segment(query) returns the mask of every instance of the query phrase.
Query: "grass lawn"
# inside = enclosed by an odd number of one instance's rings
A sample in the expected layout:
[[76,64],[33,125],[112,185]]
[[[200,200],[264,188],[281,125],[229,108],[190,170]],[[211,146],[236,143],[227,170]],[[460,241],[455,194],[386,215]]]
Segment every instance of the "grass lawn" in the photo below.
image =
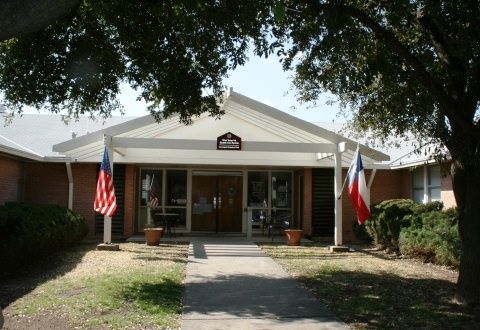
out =
[[409,329],[413,328],[442,329],[452,329],[465,327],[469,329],[480,328],[479,310],[459,306],[453,302],[457,272],[449,269],[414,261],[390,257],[380,252],[364,249],[360,252],[354,252],[338,254],[329,254],[325,245],[315,244],[298,247],[288,247],[283,245],[264,244],[260,246],[294,277],[303,283],[321,300],[325,302],[335,314],[354,328]]
[[[27,274],[0,284],[0,289],[5,296],[1,299],[4,306],[6,299],[12,301],[4,311],[7,329],[44,328],[112,329],[152,329],[179,328],[182,303],[181,305],[188,244],[162,244],[158,247],[148,247],[144,244],[125,243],[120,245],[121,252],[96,251],[94,246],[80,246],[67,251],[56,257],[61,259],[53,271],[38,276]],[[16,291],[27,291],[16,299]]]

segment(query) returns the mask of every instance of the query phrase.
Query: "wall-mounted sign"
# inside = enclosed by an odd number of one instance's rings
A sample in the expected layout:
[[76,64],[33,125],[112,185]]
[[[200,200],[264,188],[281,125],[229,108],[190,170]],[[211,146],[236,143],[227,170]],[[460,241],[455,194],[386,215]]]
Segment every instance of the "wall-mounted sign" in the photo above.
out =
[[241,150],[241,138],[230,132],[227,133],[222,135],[217,138],[217,150]]

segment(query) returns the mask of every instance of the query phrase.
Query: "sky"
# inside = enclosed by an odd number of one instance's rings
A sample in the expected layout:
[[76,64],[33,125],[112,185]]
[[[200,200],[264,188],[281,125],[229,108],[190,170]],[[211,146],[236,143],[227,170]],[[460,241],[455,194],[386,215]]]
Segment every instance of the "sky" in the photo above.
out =
[[[345,118],[339,116],[339,108],[337,104],[328,104],[326,102],[335,98],[326,92],[314,107],[310,104],[300,104],[296,99],[291,77],[294,72],[284,72],[276,56],[272,56],[267,59],[255,56],[250,51],[249,60],[244,66],[239,66],[234,70],[229,71],[229,77],[224,80],[224,85],[233,88],[234,91],[300,118],[307,121],[317,123],[345,123]],[[126,116],[142,116],[147,114],[146,106],[145,102],[136,100],[139,93],[131,88],[126,82],[121,85],[120,102],[123,104]],[[35,108],[24,107],[24,113],[38,113]],[[119,111],[113,113],[114,116],[121,115]],[[40,113],[49,113],[44,110]]]
[[[300,118],[310,122],[334,122],[341,123],[346,120],[337,116],[339,109],[337,105],[326,105],[327,101],[333,98],[328,93],[320,100],[315,108],[311,108],[304,104],[300,104],[296,99],[291,81],[292,72],[284,72],[276,57],[270,57],[267,59],[254,56],[250,56],[250,60],[243,66],[229,72],[229,77],[224,80],[224,84],[233,88],[234,91]],[[126,115],[136,116],[146,114],[146,103],[135,101],[138,93],[130,88],[126,83],[122,87],[122,93],[120,96],[120,101],[124,106]]]

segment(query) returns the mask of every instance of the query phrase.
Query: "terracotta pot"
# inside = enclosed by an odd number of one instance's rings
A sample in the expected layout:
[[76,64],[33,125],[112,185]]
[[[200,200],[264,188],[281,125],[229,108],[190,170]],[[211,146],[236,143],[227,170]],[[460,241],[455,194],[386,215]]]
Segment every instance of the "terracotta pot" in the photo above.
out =
[[159,245],[161,237],[163,233],[163,228],[144,228],[146,243],[149,246],[155,246]]
[[301,239],[303,235],[303,230],[299,229],[288,229],[284,231],[286,235],[287,241],[287,245],[290,246],[299,246],[300,244]]

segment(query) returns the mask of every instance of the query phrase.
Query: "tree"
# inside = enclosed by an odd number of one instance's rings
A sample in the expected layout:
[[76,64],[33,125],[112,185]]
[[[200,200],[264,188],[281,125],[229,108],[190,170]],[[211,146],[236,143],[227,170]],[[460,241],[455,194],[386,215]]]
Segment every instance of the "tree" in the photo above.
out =
[[25,0],[21,1],[13,0],[4,0],[0,2],[0,41],[40,31],[57,20],[65,16],[78,7],[81,1],[79,0]]
[[353,123],[360,129],[373,131],[377,136],[402,135],[413,133],[420,139],[433,140],[447,148],[452,158],[451,172],[454,192],[459,212],[459,229],[462,245],[462,252],[457,289],[458,301],[476,304],[480,302],[480,192],[480,115],[479,107],[480,87],[480,6],[478,1],[445,1],[413,0],[379,1],[338,0],[313,2],[287,1],[283,8],[277,9],[278,21],[275,28],[277,51],[284,55],[284,68],[295,68],[294,82],[300,98],[305,101],[315,101],[323,90],[328,90],[337,95],[342,102],[350,106],[354,113]]
[[178,113],[184,122],[190,122],[191,117],[209,111],[213,117],[221,114],[217,101],[222,97],[224,91],[223,80],[229,70],[246,61],[246,49],[253,38],[257,47],[267,49],[266,35],[268,23],[271,18],[268,6],[258,6],[263,2],[250,0],[242,1],[129,1],[120,0],[100,1],[84,1],[66,16],[59,13],[51,24],[45,23],[46,27],[30,34],[21,26],[12,29],[14,37],[0,43],[0,89],[8,105],[19,112],[24,105],[47,109],[53,112],[66,111],[73,115],[88,113],[99,116],[109,116],[112,110],[122,108],[117,99],[120,82],[127,82],[140,93],[139,97],[149,103],[152,115],[159,119],[161,110],[166,117]]
[[33,34],[10,39],[0,44],[0,89],[11,106],[44,106],[52,111],[68,110],[71,114],[90,113],[108,116],[111,110],[119,106],[116,97],[122,80],[141,90],[140,97],[151,103],[150,110],[158,119],[161,108],[167,116],[178,113],[185,123],[192,117],[208,110],[214,116],[221,115],[216,100],[222,96],[222,80],[228,70],[244,63],[249,40],[254,41],[257,55],[281,54],[285,69],[295,69],[294,83],[302,100],[314,102],[325,89],[332,92],[354,112],[354,124],[361,129],[370,129],[380,136],[413,133],[420,138],[433,139],[446,147],[451,154],[453,186],[460,216],[459,228],[463,252],[461,259],[457,295],[460,301],[475,304],[480,302],[480,215],[480,127],[479,108],[480,86],[480,6],[478,0],[463,1],[431,0],[362,1],[358,0],[281,1],[277,0],[210,1],[92,1],[84,0],[70,15]]

